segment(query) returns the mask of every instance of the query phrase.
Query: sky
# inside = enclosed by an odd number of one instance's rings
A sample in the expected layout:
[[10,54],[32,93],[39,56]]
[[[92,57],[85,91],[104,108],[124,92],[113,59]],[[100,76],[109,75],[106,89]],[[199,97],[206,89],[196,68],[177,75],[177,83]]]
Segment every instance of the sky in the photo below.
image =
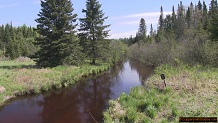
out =
[[[109,18],[105,22],[105,24],[110,24],[109,30],[110,38],[115,38],[115,39],[133,36],[134,37],[139,27],[139,22],[141,18],[145,19],[147,27],[147,32],[149,32],[151,23],[152,23],[154,29],[157,30],[158,19],[160,15],[160,7],[163,6],[164,15],[172,13],[172,6],[174,5],[177,11],[177,7],[181,0],[99,0],[99,3],[103,5],[101,8],[105,14]],[[0,0],[0,25],[12,22],[13,26],[21,26],[24,24],[28,26],[36,27],[37,23],[34,20],[38,18],[38,14],[41,8],[40,4],[40,0]],[[72,12],[78,14],[78,18],[83,18],[85,13],[82,13],[82,9],[85,9],[86,5],[86,0],[71,0],[73,4],[74,11]],[[198,3],[199,0],[182,0],[183,6],[189,6],[192,1],[194,5]],[[208,7],[211,0],[204,0],[207,6]],[[203,0],[200,0],[202,4]]]

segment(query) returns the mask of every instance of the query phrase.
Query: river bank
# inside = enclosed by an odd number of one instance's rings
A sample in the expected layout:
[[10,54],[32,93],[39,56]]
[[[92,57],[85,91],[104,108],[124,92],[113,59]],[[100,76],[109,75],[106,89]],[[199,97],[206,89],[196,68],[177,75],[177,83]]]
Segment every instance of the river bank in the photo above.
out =
[[[178,122],[180,117],[218,117],[218,69],[199,66],[192,66],[192,67],[182,64],[175,67],[168,65],[163,65],[155,69],[155,74],[146,81],[144,83],[145,86],[141,86],[132,88],[129,95],[122,93],[118,99],[109,101],[109,108],[104,113],[104,122],[108,123],[115,122],[142,122],[151,123],[149,122],[157,123]],[[161,80],[160,76],[163,72],[166,76],[166,83],[168,87],[164,88],[163,80]]]
[[26,62],[10,61],[0,61],[0,87],[4,88],[0,94],[0,105],[4,104],[4,102],[10,99],[20,95],[35,93],[39,93],[42,92],[47,91],[53,88],[57,89],[66,86],[71,85],[78,81],[81,77],[90,75],[91,74],[95,74],[105,70],[109,69],[110,65],[109,63],[98,63],[98,65],[94,65],[86,64],[78,67],[74,66],[60,66],[53,68],[46,68],[40,69],[35,67],[35,62],[31,61]]

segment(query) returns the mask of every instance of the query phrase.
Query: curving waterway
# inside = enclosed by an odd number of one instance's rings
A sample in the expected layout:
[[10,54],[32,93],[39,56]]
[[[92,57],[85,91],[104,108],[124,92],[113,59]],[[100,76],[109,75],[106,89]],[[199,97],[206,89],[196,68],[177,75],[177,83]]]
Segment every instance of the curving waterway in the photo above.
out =
[[23,96],[9,101],[7,105],[0,107],[0,123],[90,123],[103,122],[103,112],[107,109],[109,100],[118,98],[121,93],[123,92],[128,94],[131,88],[137,86],[142,85],[144,80],[148,78],[151,74],[153,72],[153,68],[145,65],[135,60],[130,60],[118,64],[107,71],[102,73],[84,78],[78,82],[74,85],[64,89],[50,91],[43,94]]

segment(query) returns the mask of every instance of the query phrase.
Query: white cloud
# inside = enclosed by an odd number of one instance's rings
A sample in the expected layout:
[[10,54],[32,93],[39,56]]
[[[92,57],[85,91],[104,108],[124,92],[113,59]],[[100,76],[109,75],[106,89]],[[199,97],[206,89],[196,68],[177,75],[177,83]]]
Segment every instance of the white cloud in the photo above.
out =
[[129,21],[121,22],[120,25],[138,25],[139,24],[139,20],[135,21]]
[[[140,20],[135,20],[131,21],[127,21],[119,23],[119,25],[139,25]],[[156,24],[158,23],[158,17],[154,17],[156,18],[152,18],[146,19],[145,17],[146,24],[149,24],[150,26],[151,23],[155,25]]]
[[0,8],[5,8],[16,7],[18,5],[16,4],[10,4],[8,5],[0,5]]
[[[160,16],[160,12],[152,12],[148,13],[144,13],[132,14],[131,14],[123,17],[128,18],[136,18],[145,17],[143,18],[150,17],[155,17]],[[164,12],[165,16],[167,14],[171,14],[171,12]]]
[[[140,13],[127,15],[125,16],[111,17],[108,19],[119,19],[134,18],[146,18],[159,17],[160,16],[160,12],[148,12],[144,13]],[[164,12],[164,15],[171,14],[173,13],[171,12]]]
[[134,36],[136,34],[137,30],[131,30],[133,31],[121,32],[112,32],[110,37],[108,38],[117,39],[121,38],[130,37],[131,35]]
[[[138,30],[139,23],[141,18],[144,18],[146,22],[147,30],[147,34],[150,30],[150,25],[152,24],[154,29],[157,28],[159,16],[160,16],[160,12],[152,12],[148,13],[142,13],[126,15],[126,16],[112,17],[111,16],[110,21],[113,22],[111,31],[112,30],[118,30],[115,32],[111,32],[111,34],[110,38],[116,38],[114,39],[121,38],[130,37],[131,35],[134,36]],[[171,14],[171,12],[164,12],[164,16],[170,14]],[[132,31],[128,31],[127,29],[130,29],[130,27]],[[118,31],[121,30],[123,31]],[[117,26],[114,26],[115,25]]]

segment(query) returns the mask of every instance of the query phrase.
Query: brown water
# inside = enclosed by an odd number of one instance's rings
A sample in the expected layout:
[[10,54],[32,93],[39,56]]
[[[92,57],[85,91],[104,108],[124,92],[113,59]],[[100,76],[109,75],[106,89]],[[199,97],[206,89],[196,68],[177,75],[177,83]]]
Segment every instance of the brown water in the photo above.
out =
[[90,123],[103,122],[103,112],[107,109],[109,100],[118,98],[122,92],[129,94],[130,88],[137,86],[142,85],[143,80],[147,79],[152,72],[153,72],[153,68],[145,66],[137,61],[133,60],[129,60],[113,67],[109,70],[103,73],[97,75],[84,78],[76,84],[70,87],[63,89],[57,90],[53,90],[43,94],[27,96],[20,97],[13,100],[3,107],[0,107],[0,123]]

